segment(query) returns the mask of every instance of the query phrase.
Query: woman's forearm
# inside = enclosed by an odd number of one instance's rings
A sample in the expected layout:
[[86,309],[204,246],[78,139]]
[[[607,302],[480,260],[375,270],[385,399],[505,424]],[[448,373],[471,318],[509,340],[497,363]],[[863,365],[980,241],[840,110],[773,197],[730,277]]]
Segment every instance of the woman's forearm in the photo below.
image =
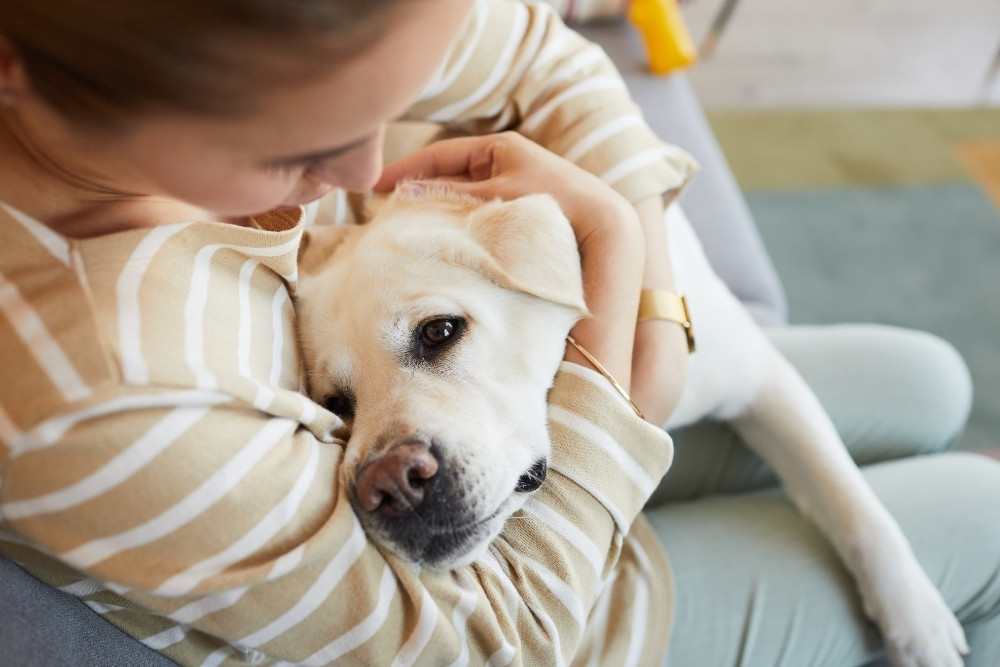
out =
[[[630,386],[631,378],[635,320],[642,277],[641,270],[644,252],[643,236],[634,211],[621,199],[622,205],[607,207],[601,214],[604,218],[587,237],[579,240],[586,301],[592,317],[581,320],[571,332],[575,339],[597,359],[612,376],[626,389]],[[580,353],[568,346],[566,359],[588,367],[592,364]]]
[[[687,375],[687,339],[684,329],[675,322],[662,320],[648,320],[635,325],[631,386],[632,397],[649,421],[658,425],[664,424],[679,401]],[[659,289],[677,291],[670,259],[667,231],[663,221],[664,208],[661,197],[653,197],[637,203],[635,207],[639,217],[645,242],[645,256],[642,289]]]

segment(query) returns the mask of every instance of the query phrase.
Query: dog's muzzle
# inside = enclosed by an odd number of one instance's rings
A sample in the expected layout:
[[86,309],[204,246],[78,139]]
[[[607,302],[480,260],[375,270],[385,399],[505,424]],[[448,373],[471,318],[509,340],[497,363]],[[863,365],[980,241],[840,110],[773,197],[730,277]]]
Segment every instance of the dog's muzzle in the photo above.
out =
[[[468,500],[461,491],[451,466],[436,447],[415,439],[406,439],[392,446],[385,454],[363,466],[356,475],[352,500],[363,524],[370,534],[387,542],[390,548],[409,560],[434,568],[448,567],[477,547],[495,531],[498,518],[509,504],[505,503],[487,516],[478,516],[470,509]],[[547,473],[547,462],[541,458],[519,478],[512,492],[530,493],[541,487]]]
[[438,459],[425,444],[415,440],[408,440],[395,445],[383,456],[363,467],[356,478],[356,495],[361,508],[368,512],[377,512],[385,517],[398,518],[420,510],[435,492],[434,488],[441,479],[437,474],[439,469]]

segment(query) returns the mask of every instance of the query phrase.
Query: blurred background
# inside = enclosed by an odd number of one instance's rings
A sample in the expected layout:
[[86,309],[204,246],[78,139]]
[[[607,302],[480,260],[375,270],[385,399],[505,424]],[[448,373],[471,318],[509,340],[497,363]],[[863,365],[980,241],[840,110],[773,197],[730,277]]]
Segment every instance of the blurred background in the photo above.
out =
[[[1000,49],[1000,3],[995,0],[842,0],[835,2],[805,2],[798,0],[692,0],[682,3],[682,13],[696,43],[702,46],[702,63],[689,74],[703,105],[712,109],[812,107],[880,107],[884,106],[965,107],[1000,103],[1000,77],[991,69]],[[705,43],[714,28],[715,49],[709,53]]]
[[972,416],[959,448],[1000,448],[1000,58],[1000,0],[843,0],[823,3],[786,0],[690,0],[681,9],[702,59],[686,72],[753,213],[788,294],[792,323],[861,321],[889,323],[931,331],[954,343],[971,366],[976,395]]

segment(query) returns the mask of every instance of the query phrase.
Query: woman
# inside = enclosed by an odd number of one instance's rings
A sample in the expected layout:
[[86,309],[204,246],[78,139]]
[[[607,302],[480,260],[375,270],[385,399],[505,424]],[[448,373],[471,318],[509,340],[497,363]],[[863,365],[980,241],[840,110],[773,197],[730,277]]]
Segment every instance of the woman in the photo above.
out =
[[[633,372],[633,348],[662,352],[664,366],[683,369],[684,335],[669,327],[636,331],[634,318],[639,286],[669,287],[669,267],[645,259],[656,248],[662,194],[682,188],[692,169],[682,152],[660,146],[635,116],[608,64],[539,7],[447,0],[413,3],[321,2],[273,3],[240,1],[132,3],[94,2],[5,3],[0,10],[0,193],[4,246],[0,258],[5,291],[2,478],[3,552],[51,584],[67,586],[143,643],[186,665],[259,658],[293,662],[549,664],[565,660],[655,664],[664,650],[672,609],[666,564],[640,511],[647,492],[620,464],[591,469],[599,451],[585,429],[556,436],[554,458],[566,475],[553,474],[536,497],[554,512],[545,520],[512,522],[490,558],[449,574],[418,573],[366,543],[338,482],[337,416],[302,398],[294,331],[295,251],[317,199],[337,188],[361,191],[377,184],[384,124],[399,115],[445,120],[477,133],[513,127],[615,183],[619,195],[585,172],[510,135],[444,145],[387,172],[380,188],[421,169],[467,173],[500,197],[551,190],[568,211],[577,233],[594,316],[572,333],[626,387]],[[671,462],[671,443],[614,396],[599,373],[560,373],[550,400],[605,431],[655,481]],[[667,412],[684,374],[677,371],[674,387],[633,387],[640,403],[654,400]],[[594,88],[568,105],[559,98],[585,79]],[[617,122],[613,149],[600,141],[601,128]],[[705,621],[680,618],[678,637]],[[568,349],[567,361],[588,364]]]

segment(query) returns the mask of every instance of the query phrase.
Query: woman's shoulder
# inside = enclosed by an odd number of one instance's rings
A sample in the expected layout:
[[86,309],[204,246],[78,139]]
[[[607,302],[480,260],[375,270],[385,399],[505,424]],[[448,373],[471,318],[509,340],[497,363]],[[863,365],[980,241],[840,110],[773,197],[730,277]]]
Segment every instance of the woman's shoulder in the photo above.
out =
[[0,349],[0,406],[5,414],[7,436],[29,426],[61,405],[85,400],[115,379],[106,344],[94,318],[86,283],[78,272],[72,244],[63,237],[12,209],[0,205],[0,234],[4,240],[0,247]]
[[[301,230],[298,220],[270,220],[252,229],[217,223],[189,222],[133,230],[80,240],[67,239],[9,209],[0,209],[0,315],[0,406],[14,434],[62,411],[124,387],[212,388],[253,401],[265,386],[270,396],[286,390],[294,394],[299,387],[290,288],[296,278],[296,258]],[[285,400],[298,406],[301,401],[290,395]]]

